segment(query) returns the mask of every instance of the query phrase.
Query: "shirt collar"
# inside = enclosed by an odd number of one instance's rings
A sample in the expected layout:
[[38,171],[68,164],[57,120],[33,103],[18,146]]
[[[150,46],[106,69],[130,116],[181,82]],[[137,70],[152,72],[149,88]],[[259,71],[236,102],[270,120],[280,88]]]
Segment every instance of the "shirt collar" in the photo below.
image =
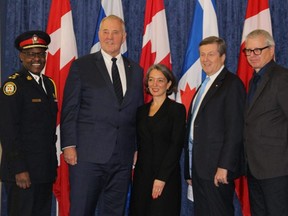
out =
[[38,75],[35,74],[29,71],[30,75],[38,82],[41,76],[42,80],[43,80],[42,74],[41,73]]
[[[101,52],[104,58],[107,62],[113,62],[111,60],[113,57],[107,53],[102,49],[101,48]],[[114,57],[117,58],[117,63],[119,63],[123,61],[122,58],[122,56],[120,52],[117,56]]]
[[224,67],[224,65],[222,65],[219,70],[215,73],[213,75],[209,76],[210,78],[210,80],[214,81],[223,69]]
[[269,67],[273,64],[273,60],[270,61],[270,62],[265,65],[265,66],[261,68],[257,74],[261,76],[259,77],[262,77]]

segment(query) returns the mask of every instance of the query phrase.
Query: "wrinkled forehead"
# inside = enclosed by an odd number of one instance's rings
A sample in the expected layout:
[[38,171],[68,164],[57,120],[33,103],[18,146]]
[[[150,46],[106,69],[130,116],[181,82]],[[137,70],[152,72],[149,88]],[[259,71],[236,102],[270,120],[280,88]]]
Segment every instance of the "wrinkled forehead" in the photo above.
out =
[[125,29],[124,25],[121,21],[121,20],[114,18],[108,18],[110,19],[103,20],[103,21],[100,26],[100,30],[119,31],[125,31]]

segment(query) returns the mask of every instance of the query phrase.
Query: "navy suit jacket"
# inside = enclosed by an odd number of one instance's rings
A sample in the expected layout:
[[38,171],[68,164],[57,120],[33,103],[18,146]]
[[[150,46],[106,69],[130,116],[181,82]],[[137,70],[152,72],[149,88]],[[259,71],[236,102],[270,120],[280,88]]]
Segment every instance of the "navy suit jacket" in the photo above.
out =
[[62,149],[69,146],[76,146],[77,150],[77,160],[103,164],[109,161],[113,153],[117,153],[118,156],[124,164],[132,163],[133,155],[136,148],[136,112],[138,107],[143,104],[143,70],[134,62],[123,57],[125,68],[127,83],[127,90],[121,105],[119,104],[101,52],[87,55],[74,61],[72,65],[65,85],[64,96],[61,118],[61,145]]
[[[213,180],[218,167],[223,168],[228,170],[228,179],[233,179],[237,177],[241,174],[243,158],[243,145],[242,141],[243,133],[243,117],[245,98],[245,91],[244,86],[240,79],[235,75],[231,73],[225,68],[224,68],[217,77],[204,97],[194,122],[194,126],[192,159],[193,169],[195,169],[200,177],[207,180]],[[189,169],[189,161],[188,140],[190,131],[191,119],[191,105],[188,118],[188,127],[185,144],[186,144],[185,153],[185,178],[190,180]]]

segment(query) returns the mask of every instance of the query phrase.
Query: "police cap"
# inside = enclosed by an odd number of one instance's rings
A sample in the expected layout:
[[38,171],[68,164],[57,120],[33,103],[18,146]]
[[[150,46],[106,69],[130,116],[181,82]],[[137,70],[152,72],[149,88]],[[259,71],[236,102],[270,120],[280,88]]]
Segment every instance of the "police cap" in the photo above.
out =
[[41,31],[28,31],[19,35],[15,40],[15,47],[20,51],[27,49],[34,48],[42,48],[47,49],[49,44],[51,40],[49,35],[45,32]]

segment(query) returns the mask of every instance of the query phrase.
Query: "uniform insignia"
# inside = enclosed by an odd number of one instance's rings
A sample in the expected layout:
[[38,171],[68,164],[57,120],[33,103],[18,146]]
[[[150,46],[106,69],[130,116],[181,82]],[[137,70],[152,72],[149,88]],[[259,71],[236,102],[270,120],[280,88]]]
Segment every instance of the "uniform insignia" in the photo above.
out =
[[10,96],[14,95],[16,93],[17,89],[17,87],[15,83],[13,82],[7,82],[3,87],[3,91],[5,95]]
[[40,43],[38,41],[38,37],[35,33],[32,38],[32,44]]
[[30,81],[30,80],[34,79],[32,77],[28,75],[26,78],[26,79]]
[[41,102],[41,99],[38,99],[36,98],[31,100],[33,101],[31,102],[36,103]]
[[20,75],[18,73],[15,73],[7,78],[11,79],[15,79]]

